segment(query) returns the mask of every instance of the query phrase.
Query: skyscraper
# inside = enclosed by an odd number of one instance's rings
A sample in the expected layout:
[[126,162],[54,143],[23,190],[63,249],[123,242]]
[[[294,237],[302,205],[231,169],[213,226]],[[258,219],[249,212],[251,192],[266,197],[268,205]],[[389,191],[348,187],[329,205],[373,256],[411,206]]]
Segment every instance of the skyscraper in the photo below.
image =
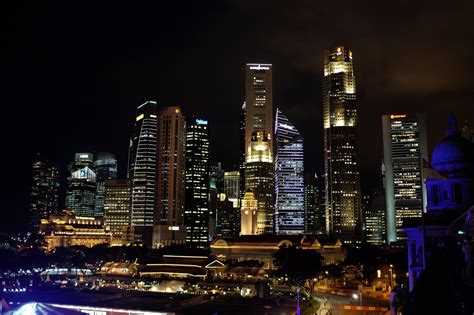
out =
[[143,242],[149,246],[151,245],[154,222],[155,204],[156,200],[155,196],[156,168],[157,143],[158,133],[158,116],[157,103],[153,101],[147,101],[137,107],[134,128],[132,137],[130,141],[128,175],[132,182],[132,201],[131,224],[134,231],[136,241]]
[[272,64],[247,64],[245,75],[245,190],[249,189],[253,191],[257,200],[258,233],[274,233],[274,187],[273,144],[272,140],[273,132],[273,113],[272,90]]
[[117,179],[117,161],[114,154],[102,152],[98,152],[95,156],[94,164],[94,168],[96,173],[96,192],[95,207],[96,217],[103,216],[104,212],[104,204],[105,184],[106,180],[113,179]]
[[69,175],[67,179],[66,208],[75,211],[76,216],[91,217],[95,217],[97,214],[95,210],[96,177],[96,174],[93,168],[93,153],[76,153],[74,159],[68,167]]
[[209,173],[210,159],[209,136],[208,121],[201,118],[191,117],[186,120],[186,143],[185,164],[186,168],[185,175],[185,194],[184,223],[186,227],[186,242],[192,246],[201,248],[208,246],[209,238]]
[[[269,140],[271,140],[273,133],[273,114],[272,91],[272,64],[247,64],[245,74],[245,108],[243,108],[245,115],[245,150],[247,154],[253,133],[259,131],[267,134]],[[273,152],[273,145],[271,141],[269,141],[270,148],[270,152]]]
[[243,196],[245,189],[245,165],[246,145],[245,138],[246,130],[246,126],[245,122],[246,116],[246,102],[244,101],[241,108],[240,113],[239,147],[240,151],[239,161],[240,183],[240,194],[239,198],[243,198]]
[[153,247],[158,247],[184,243],[186,231],[184,225],[184,184],[185,162],[185,124],[184,117],[180,108],[176,106],[172,107],[166,107],[159,112],[158,123],[157,178],[156,187],[156,207],[155,224],[153,236]]
[[241,176],[239,171],[231,171],[227,172],[224,172],[224,191],[229,201],[233,202],[233,207],[235,208],[239,208],[240,206],[240,180]]
[[352,52],[346,48],[341,46],[324,52],[323,104],[323,115],[325,158],[326,222],[326,229],[328,233],[337,235],[345,242],[358,243],[361,238],[361,202],[360,179],[356,130],[357,124],[356,83],[353,71],[353,60]]
[[132,191],[131,180],[127,179],[111,179],[105,181],[104,188],[104,217],[105,225],[109,228],[112,237],[111,244],[114,245],[122,245],[127,243],[132,239],[129,239],[128,234],[131,221],[131,203]]
[[224,172],[221,165],[221,162],[212,162],[210,166],[209,177],[209,233],[212,239],[216,236],[219,229],[220,222],[219,218],[220,216],[218,212],[219,204],[220,200],[220,196],[224,191]]
[[47,219],[51,215],[57,214],[58,210],[58,201],[60,184],[59,177],[59,171],[57,167],[49,161],[43,158],[38,154],[33,164],[32,171],[32,180],[31,201],[29,231],[36,232],[38,230],[41,219]]
[[271,149],[271,140],[266,132],[254,132],[246,155],[245,172],[245,182],[246,190],[252,190],[257,201],[257,223],[258,227],[257,234],[274,233],[274,168]]
[[303,233],[305,228],[304,219],[304,180],[303,173],[304,169],[303,158],[303,138],[299,132],[278,108],[276,112],[275,131],[275,142],[276,150],[275,161],[275,195],[276,199],[275,210],[275,233],[282,234],[294,234]]
[[364,222],[363,224],[365,233],[364,240],[369,244],[376,245],[378,246],[383,244],[386,231],[385,217],[386,207],[385,200],[385,196],[384,192],[379,189],[376,189],[363,197],[363,214]]
[[413,116],[402,114],[383,115],[382,120],[384,152],[385,182],[387,234],[388,243],[405,239],[403,228],[403,221],[408,218],[420,217],[424,208],[424,188],[421,171],[423,158],[427,159],[427,153],[425,119],[423,114],[418,114]]
[[324,191],[325,183],[324,178],[316,174],[312,174],[306,181],[304,193],[305,225],[305,232],[311,234],[322,234],[326,233],[325,204],[325,189]]

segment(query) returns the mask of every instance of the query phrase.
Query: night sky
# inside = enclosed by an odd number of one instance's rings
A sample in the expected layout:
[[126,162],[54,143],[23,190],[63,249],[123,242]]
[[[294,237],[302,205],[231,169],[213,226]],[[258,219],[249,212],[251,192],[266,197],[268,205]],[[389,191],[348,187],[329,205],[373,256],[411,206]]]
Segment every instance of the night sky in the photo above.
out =
[[273,63],[274,102],[302,133],[305,139],[305,169],[309,172],[322,170],[322,110],[321,91],[323,50],[336,45],[344,45],[353,50],[359,100],[359,126],[362,184],[367,189],[377,184],[378,168],[382,159],[381,114],[427,112],[430,153],[446,129],[448,113],[454,112],[460,121],[474,121],[474,2],[418,1],[353,1],[223,1],[156,1],[139,4],[95,1],[92,5],[81,2],[60,2],[32,1],[26,4],[14,0],[15,7],[3,9],[1,59],[3,169],[0,231],[20,229],[29,205],[31,163],[35,152],[40,152],[59,163],[63,170],[76,151],[108,151],[118,155],[120,172],[124,176],[129,141],[136,106],[147,100],[157,100],[160,106],[180,105],[186,115],[195,114],[206,116],[210,120],[212,159],[231,169],[238,163],[239,145],[239,112],[244,96],[244,65],[248,62]]

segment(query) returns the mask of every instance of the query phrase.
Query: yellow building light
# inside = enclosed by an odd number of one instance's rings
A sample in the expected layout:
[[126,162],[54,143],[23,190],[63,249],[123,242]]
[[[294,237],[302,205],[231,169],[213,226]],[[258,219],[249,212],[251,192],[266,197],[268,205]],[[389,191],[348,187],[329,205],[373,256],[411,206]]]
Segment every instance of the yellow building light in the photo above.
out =
[[142,114],[136,117],[136,121],[139,121],[144,118],[144,114]]

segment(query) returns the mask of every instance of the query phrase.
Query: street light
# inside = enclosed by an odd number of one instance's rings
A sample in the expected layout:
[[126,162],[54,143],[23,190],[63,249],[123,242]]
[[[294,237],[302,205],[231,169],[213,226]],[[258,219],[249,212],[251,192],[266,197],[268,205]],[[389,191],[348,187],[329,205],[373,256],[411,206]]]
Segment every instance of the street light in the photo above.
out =
[[[356,300],[358,299],[359,301],[359,306],[363,307],[362,306],[362,294],[360,291],[359,294],[353,293],[352,297]],[[360,310],[362,314],[362,307]]]
[[392,264],[388,265],[390,266],[389,270],[390,274],[390,289],[391,291],[393,284],[392,286],[393,271],[393,266]]

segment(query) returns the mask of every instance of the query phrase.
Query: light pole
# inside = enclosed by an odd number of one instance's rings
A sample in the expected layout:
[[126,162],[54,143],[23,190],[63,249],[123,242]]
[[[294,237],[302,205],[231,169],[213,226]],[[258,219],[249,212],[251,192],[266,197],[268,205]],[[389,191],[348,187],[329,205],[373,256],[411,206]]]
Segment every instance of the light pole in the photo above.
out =
[[393,271],[393,266],[394,265],[390,264],[389,273],[390,271],[390,290],[392,289],[393,285],[392,286]]
[[[359,306],[362,307],[362,295],[361,291],[357,292],[360,294],[355,293],[351,296],[356,300],[359,300]],[[362,314],[362,309],[360,309],[360,310]]]

